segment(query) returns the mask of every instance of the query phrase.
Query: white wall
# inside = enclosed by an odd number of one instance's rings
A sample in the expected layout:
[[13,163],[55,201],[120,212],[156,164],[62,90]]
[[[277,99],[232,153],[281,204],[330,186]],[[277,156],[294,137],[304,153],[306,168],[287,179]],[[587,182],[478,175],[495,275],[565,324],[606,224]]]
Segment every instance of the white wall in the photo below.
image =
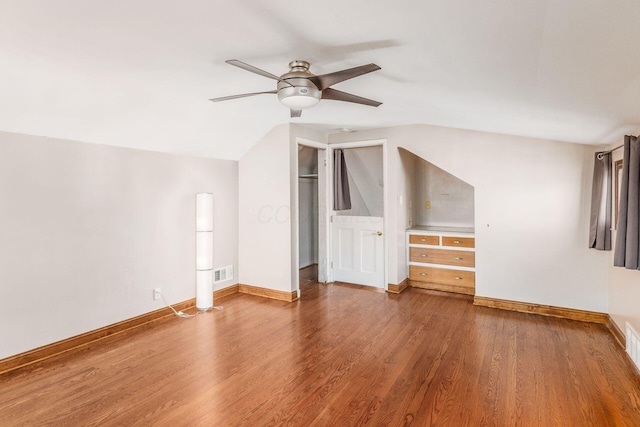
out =
[[283,124],[274,128],[239,161],[239,262],[241,266],[239,278],[240,283],[244,284],[289,292],[298,289],[298,235],[297,222],[292,220],[298,216],[297,201],[298,197],[297,138],[302,138],[323,143],[324,136],[316,131],[295,125]]
[[239,283],[285,291],[292,291],[291,279],[292,255],[291,217],[298,212],[292,213],[290,208],[291,192],[290,156],[292,155],[290,148],[289,125],[285,124],[276,127],[254,146],[239,162],[239,260],[240,266]]
[[[161,308],[163,303],[152,299],[152,288],[160,287],[170,304],[195,297],[195,194],[201,191],[214,193],[214,265],[238,265],[237,216],[238,164],[234,161],[195,158],[17,134],[0,132],[0,302],[0,359]],[[224,281],[217,288],[232,284]]]
[[400,197],[402,189],[397,183],[405,174],[397,147],[403,147],[475,187],[475,221],[477,245],[477,272],[476,295],[603,312],[607,311],[607,255],[588,249],[588,224],[592,167],[591,160],[596,147],[511,136],[423,125],[410,125],[345,134],[331,134],[330,143],[379,139],[387,139],[389,158],[389,224],[397,224],[396,230],[389,230],[389,282],[398,284],[406,277],[404,218],[410,215],[405,199]]
[[[474,227],[474,187],[447,172],[418,157],[415,177],[416,187],[416,192],[413,198],[417,208],[416,225],[440,226]],[[429,208],[425,207],[427,202],[431,204]]]
[[[614,251],[609,252],[608,269],[608,286],[609,304],[608,311],[613,319],[623,332],[625,331],[625,323],[628,322],[633,326],[636,331],[640,331],[640,271],[630,270],[620,267],[613,267],[613,261]],[[612,158],[614,162],[623,158],[623,150],[621,149],[613,152]],[[609,149],[616,147],[623,144],[623,139],[612,145]],[[613,236],[613,247],[615,247],[615,240],[616,236],[614,231]],[[640,130],[631,133],[637,136]]]

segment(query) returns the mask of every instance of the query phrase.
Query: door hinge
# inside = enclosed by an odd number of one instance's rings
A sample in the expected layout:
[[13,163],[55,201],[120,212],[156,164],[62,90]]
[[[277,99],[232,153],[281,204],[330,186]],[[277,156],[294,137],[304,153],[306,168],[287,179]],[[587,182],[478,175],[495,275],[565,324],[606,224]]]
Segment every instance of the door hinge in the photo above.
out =
[[325,158],[323,161],[324,166],[326,167],[327,165],[327,161]]

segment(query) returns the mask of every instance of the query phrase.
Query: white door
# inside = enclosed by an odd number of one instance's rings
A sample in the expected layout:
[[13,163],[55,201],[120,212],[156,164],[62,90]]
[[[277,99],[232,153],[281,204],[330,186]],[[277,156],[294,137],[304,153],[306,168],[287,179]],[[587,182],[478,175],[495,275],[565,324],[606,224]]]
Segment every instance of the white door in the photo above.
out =
[[384,288],[384,255],[383,218],[367,216],[342,216],[334,215],[332,224],[333,280],[338,281]]

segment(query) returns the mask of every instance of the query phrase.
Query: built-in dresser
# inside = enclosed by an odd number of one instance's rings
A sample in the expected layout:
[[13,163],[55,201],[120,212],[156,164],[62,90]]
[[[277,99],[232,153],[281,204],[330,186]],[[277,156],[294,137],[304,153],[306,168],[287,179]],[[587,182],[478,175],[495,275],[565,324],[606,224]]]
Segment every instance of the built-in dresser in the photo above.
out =
[[415,287],[475,295],[475,237],[473,229],[466,228],[417,226],[407,231],[407,258],[409,269],[409,285]]

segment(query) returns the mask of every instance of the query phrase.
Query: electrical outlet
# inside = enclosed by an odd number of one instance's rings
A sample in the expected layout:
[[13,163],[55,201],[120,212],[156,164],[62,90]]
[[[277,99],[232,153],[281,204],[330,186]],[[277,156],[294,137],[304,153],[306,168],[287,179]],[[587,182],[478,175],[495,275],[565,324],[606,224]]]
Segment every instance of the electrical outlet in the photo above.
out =
[[154,288],[153,291],[153,299],[156,300],[160,299],[161,297],[161,288]]

